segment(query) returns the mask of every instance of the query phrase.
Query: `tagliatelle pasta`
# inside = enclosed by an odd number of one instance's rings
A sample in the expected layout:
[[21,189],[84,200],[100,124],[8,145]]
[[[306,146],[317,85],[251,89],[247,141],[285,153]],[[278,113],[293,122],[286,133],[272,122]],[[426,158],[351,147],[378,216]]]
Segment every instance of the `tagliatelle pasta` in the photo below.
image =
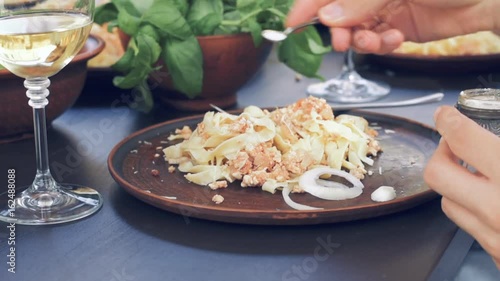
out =
[[331,108],[323,99],[308,97],[289,106],[269,111],[253,106],[246,107],[241,114],[236,115],[220,112],[208,112],[193,131],[186,127],[178,130],[168,138],[171,140],[182,139],[182,141],[163,150],[165,159],[170,165],[178,164],[178,170],[185,173],[186,179],[200,185],[221,186],[220,181],[233,182],[239,180],[242,187],[261,186],[264,190],[274,193],[276,189],[289,188],[295,192],[303,192],[298,185],[298,178],[307,171],[320,166],[346,170],[359,179],[363,179],[367,171],[365,167],[373,164],[373,159],[368,156],[376,156],[381,149],[375,137],[377,132],[369,127],[366,119],[350,115],[342,115],[335,117]]
[[492,32],[488,31],[474,33],[430,42],[421,43],[405,42],[393,53],[431,56],[459,56],[482,55],[496,54],[500,53],[500,37]]

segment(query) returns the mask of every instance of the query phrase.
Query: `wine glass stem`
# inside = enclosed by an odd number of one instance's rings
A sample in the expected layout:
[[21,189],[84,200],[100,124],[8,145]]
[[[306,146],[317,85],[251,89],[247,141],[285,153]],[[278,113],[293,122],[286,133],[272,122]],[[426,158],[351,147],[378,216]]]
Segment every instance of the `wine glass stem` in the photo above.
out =
[[57,189],[57,185],[50,172],[48,152],[47,133],[45,107],[48,103],[48,98],[49,92],[48,88],[50,84],[50,80],[45,77],[38,77],[34,78],[27,78],[24,83],[24,85],[27,89],[26,95],[29,99],[29,104],[33,109],[34,132],[36,153],[36,175],[30,191],[35,192],[53,191]]
[[350,48],[349,48],[345,56],[345,61],[344,65],[345,65],[347,73],[348,72],[354,72],[355,70],[353,59],[353,50]]

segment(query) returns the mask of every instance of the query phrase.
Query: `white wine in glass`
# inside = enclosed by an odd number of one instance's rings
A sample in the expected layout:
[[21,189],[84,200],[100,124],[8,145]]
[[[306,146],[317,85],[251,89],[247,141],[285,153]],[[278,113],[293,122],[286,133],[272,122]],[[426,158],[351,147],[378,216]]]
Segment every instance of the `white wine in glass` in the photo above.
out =
[[49,94],[48,88],[50,84],[49,78],[57,73],[69,63],[85,44],[93,22],[94,0],[66,0],[58,1],[48,0],[38,3],[33,1],[19,0],[0,0],[0,64],[16,75],[25,79],[24,85],[27,89],[28,104],[33,108],[34,130],[36,154],[36,175],[32,184],[19,194],[13,195],[7,192],[1,195],[0,220],[13,223],[37,225],[61,223],[72,221],[85,217],[94,213],[102,206],[102,198],[98,192],[91,188],[72,184],[61,184],[55,181],[50,172],[49,165],[46,127],[45,106],[49,103],[47,98]]

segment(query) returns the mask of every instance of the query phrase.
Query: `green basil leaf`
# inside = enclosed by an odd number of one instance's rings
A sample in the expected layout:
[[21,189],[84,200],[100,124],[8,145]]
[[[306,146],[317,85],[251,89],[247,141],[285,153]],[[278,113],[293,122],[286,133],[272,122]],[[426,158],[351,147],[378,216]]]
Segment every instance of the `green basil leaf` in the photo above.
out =
[[268,9],[274,7],[275,3],[275,1],[274,0],[270,0],[268,1],[261,1],[259,7],[260,5],[260,8],[264,9]]
[[110,2],[103,5],[97,7],[95,11],[94,18],[94,22],[101,25],[107,22],[115,20],[118,18],[118,10],[115,5],[115,4]]
[[137,109],[137,110],[145,113],[149,113],[153,107],[154,103],[153,97],[152,95],[149,87],[146,80],[145,80],[135,87],[134,88],[132,92],[134,99],[132,103],[130,105],[131,108]]
[[217,1],[211,0],[194,0],[191,5],[187,18],[188,22],[192,29],[195,35],[209,35],[213,34],[214,30],[219,26],[222,21],[223,17],[223,5],[222,1],[218,0]]
[[[154,0],[142,0],[138,1],[133,1],[133,4],[138,11],[142,14],[149,9],[152,5]],[[130,1],[132,0],[128,0]]]
[[131,48],[127,48],[126,52],[124,54],[112,67],[115,70],[119,72],[124,73],[129,72],[132,67],[135,54],[134,50]]
[[321,38],[317,39],[312,38],[308,38],[308,43],[310,52],[317,55],[323,55],[328,53],[332,51],[332,48],[329,46],[324,46],[322,43],[322,42]]
[[173,38],[168,38],[165,42],[163,50],[164,60],[170,74],[171,74],[174,86],[179,91],[185,93],[188,97],[193,98],[201,92],[203,80],[203,58],[201,48],[195,36],[192,36],[183,41]]
[[226,12],[231,12],[236,10],[237,9],[236,6],[236,1],[234,1],[234,4],[228,3],[227,4],[224,0],[223,7],[223,11]]
[[235,21],[241,20],[241,15],[239,11],[237,10],[231,10],[233,11],[228,11],[223,14],[223,18],[224,20]]
[[[150,66],[159,59],[161,52],[161,48],[154,38],[145,34],[139,33],[134,39],[134,41],[136,48],[131,70],[124,76],[115,77],[113,80],[114,85],[120,88],[125,89],[133,88],[143,81],[147,79],[148,75],[155,69]],[[128,48],[132,49],[133,45]]]
[[260,5],[261,0],[237,0],[237,9],[240,13],[242,17],[244,17],[249,14],[253,13],[258,10],[261,10]]
[[160,36],[158,31],[157,28],[152,25],[148,24],[143,24],[139,29],[138,33],[147,35],[151,37],[157,42],[161,41],[160,40]]
[[131,89],[133,88],[142,81],[146,79],[151,71],[151,69],[145,68],[134,68],[124,76],[115,76],[113,79],[113,84],[117,87],[123,89]]
[[112,0],[112,2],[118,10],[118,23],[122,31],[129,35],[135,35],[141,23],[141,17],[140,13],[131,2],[127,1],[119,0]]
[[315,27],[311,26],[309,29],[310,29],[307,34],[307,41],[310,52],[317,55],[323,55],[330,52],[332,50],[330,46],[324,46],[323,43],[322,39],[320,35]]
[[189,10],[189,5],[188,0],[169,0],[173,2],[173,6],[174,4],[180,12],[184,17],[186,16]]
[[294,2],[294,0],[274,0],[274,8],[275,8],[280,11],[284,14],[288,14]]
[[268,8],[267,10],[278,16],[282,19],[285,19],[287,15],[280,10],[275,8]]
[[261,26],[257,21],[253,19],[249,19],[247,22],[250,33],[251,33],[254,44],[254,46],[259,47],[262,42],[263,38],[261,34],[262,30]]
[[301,32],[290,34],[286,40],[281,43],[278,49],[278,56],[279,60],[295,71],[307,77],[320,77],[317,73],[321,65],[322,59],[322,55],[315,54],[310,51],[309,40],[316,40],[317,30],[313,27],[308,27]]
[[119,27],[118,20],[113,20],[108,22],[107,31],[111,33],[112,33],[114,28],[117,27]]
[[213,35],[216,28],[220,25],[221,21],[222,21],[221,16],[213,14],[211,14],[206,16],[195,24],[192,25],[193,32],[196,36],[200,36]]
[[153,4],[143,15],[143,20],[155,26],[165,34],[178,39],[185,39],[189,38],[193,34],[191,30],[184,17],[176,6],[172,5],[166,5],[163,0],[155,0]]
[[284,24],[284,18],[282,18],[278,16],[274,13],[268,9],[261,12],[257,15],[257,22],[261,25],[262,29],[266,29],[281,30],[285,29]]
[[[156,39],[146,34],[140,33],[138,38],[142,41],[140,42],[139,42],[138,46],[140,50],[145,50],[147,49],[149,53],[148,55],[149,59],[149,64],[150,66],[156,63],[160,58],[162,51],[162,49],[160,45]],[[139,54],[137,55],[140,55],[140,51]]]

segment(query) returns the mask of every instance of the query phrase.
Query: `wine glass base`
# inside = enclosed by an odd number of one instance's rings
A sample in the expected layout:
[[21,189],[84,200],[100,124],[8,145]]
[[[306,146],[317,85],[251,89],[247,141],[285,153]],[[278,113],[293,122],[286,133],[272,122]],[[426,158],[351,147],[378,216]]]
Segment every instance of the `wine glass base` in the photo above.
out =
[[57,190],[53,191],[36,192],[32,192],[30,188],[27,189],[14,198],[10,193],[5,193],[0,196],[0,201],[3,204],[7,203],[7,206],[3,205],[0,211],[0,221],[24,225],[43,225],[56,224],[74,221],[89,216],[99,210],[103,203],[103,198],[98,192],[91,188],[70,184],[60,185],[59,183]]
[[364,79],[363,78],[350,80],[348,79],[339,79],[335,78],[322,83],[310,84],[306,91],[309,95],[324,99],[331,102],[344,103],[361,103],[375,101],[389,94],[390,90],[390,86],[382,82],[375,82]]

